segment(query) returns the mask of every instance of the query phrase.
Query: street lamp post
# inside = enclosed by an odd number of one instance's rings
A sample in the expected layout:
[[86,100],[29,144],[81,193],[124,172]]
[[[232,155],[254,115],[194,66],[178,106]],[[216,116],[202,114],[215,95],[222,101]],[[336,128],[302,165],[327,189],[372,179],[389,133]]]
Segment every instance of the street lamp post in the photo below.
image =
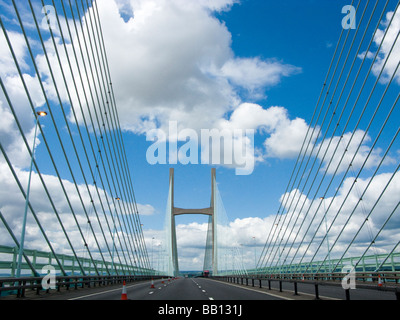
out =
[[254,264],[255,272],[257,268],[256,253],[256,237],[254,236],[252,237],[254,241]]
[[[113,241],[112,255],[111,257],[112,261],[111,272],[113,272],[114,266],[114,259],[115,245],[115,236],[117,231],[116,228],[115,219],[113,219],[114,229],[112,237]],[[120,201],[121,200],[120,197],[116,197],[115,199],[116,201]],[[115,205],[116,216],[117,214],[117,209]],[[111,214],[112,215],[113,215],[112,211]]]
[[41,111],[36,113],[36,117],[34,138],[32,151],[31,158],[30,169],[27,188],[25,206],[22,227],[21,238],[20,242],[19,249],[17,264],[17,272],[16,276],[19,277],[21,276],[22,262],[22,258],[24,250],[24,245],[26,229],[27,217],[31,184],[31,179],[32,175],[33,165],[35,150],[36,145],[37,131],[39,124],[39,117],[43,117],[47,116],[47,112]]
[[151,246],[151,269],[154,270],[154,263],[153,256],[154,240],[156,238],[152,237]]
[[332,266],[331,262],[330,249],[328,233],[328,227],[326,213],[327,215],[326,209],[325,198],[323,197],[321,197],[320,200],[323,201],[324,207],[324,218],[325,222],[326,236],[327,248],[328,252],[329,266],[330,272],[332,272]]

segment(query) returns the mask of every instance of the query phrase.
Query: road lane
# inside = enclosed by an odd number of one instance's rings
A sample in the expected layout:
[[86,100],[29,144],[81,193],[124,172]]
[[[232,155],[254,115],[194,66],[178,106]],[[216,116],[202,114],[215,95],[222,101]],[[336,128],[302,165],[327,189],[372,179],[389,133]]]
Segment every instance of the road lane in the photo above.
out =
[[168,285],[159,289],[155,290],[154,294],[148,296],[148,300],[182,301],[189,300],[208,300],[208,298],[197,286],[192,279],[182,278],[173,280],[167,284]]
[[[73,297],[65,297],[66,300],[121,300],[122,291],[123,285],[119,285],[112,288],[113,289],[105,287],[101,290],[97,289],[92,293],[87,290],[81,294],[79,290],[73,293],[72,292]],[[140,298],[137,300],[143,300],[147,296],[149,291],[154,290],[151,287],[151,282],[139,282],[141,283],[126,284],[126,290],[128,298],[135,296],[135,298]],[[159,281],[154,281],[155,285],[161,284],[161,280]]]
[[[139,301],[221,301],[227,300],[234,301],[242,301],[277,300],[281,299],[290,300],[311,300],[315,299],[315,287],[312,283],[302,282],[298,282],[298,291],[299,295],[294,296],[293,291],[293,283],[282,282],[282,286],[283,292],[279,292],[278,281],[271,281],[271,290],[268,290],[268,282],[262,281],[262,289],[257,288],[259,285],[258,280],[253,288],[250,284],[246,286],[204,278],[182,278],[175,280],[163,280],[155,280],[153,288],[150,281],[130,283],[126,285],[128,300]],[[95,286],[76,289],[71,288],[67,291],[65,287],[59,291],[51,290],[49,294],[43,292],[39,295],[35,294],[35,291],[26,291],[26,295],[25,300],[121,300],[122,290],[122,284],[110,286]],[[355,290],[351,290],[350,295],[351,300],[395,300],[396,296],[394,292],[390,292],[365,289],[360,287]],[[320,283],[319,288],[320,299],[324,300],[331,299],[345,299],[344,291],[341,287],[327,286]],[[16,298],[10,297],[4,297],[0,300],[11,300]]]
[[209,279],[203,278],[198,278],[194,280],[202,289],[206,291],[207,295],[213,299],[211,300],[227,300],[225,301],[234,300],[244,301],[246,300],[251,301],[264,300],[284,300],[282,298],[270,293],[258,291],[253,289],[249,287],[243,287]]
[[[151,282],[147,282],[136,284],[126,286],[128,300],[145,301],[149,300],[156,301],[199,301],[228,300],[278,300],[278,297],[246,288],[230,285],[230,284],[203,278],[181,278],[174,280],[165,280],[163,284],[161,280],[154,281],[154,288],[152,288]],[[100,292],[83,294],[80,296],[75,296],[68,300],[121,300],[122,286],[121,288],[109,290],[105,289]]]

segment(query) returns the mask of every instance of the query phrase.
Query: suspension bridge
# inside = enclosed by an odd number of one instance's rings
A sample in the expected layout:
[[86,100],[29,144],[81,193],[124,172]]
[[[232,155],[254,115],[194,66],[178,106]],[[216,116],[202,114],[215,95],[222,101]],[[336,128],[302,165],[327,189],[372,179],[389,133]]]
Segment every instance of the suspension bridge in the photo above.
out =
[[[41,1],[28,0],[25,4],[12,0],[0,15],[1,75],[0,107],[3,119],[0,134],[0,194],[0,296],[16,295],[24,298],[29,290],[37,295],[44,290],[42,280],[54,271],[55,282],[52,290],[92,288],[79,297],[75,291],[72,299],[119,298],[121,285],[129,282],[128,294],[136,299],[219,299],[251,297],[255,299],[286,299],[285,291],[294,290],[294,295],[320,297],[321,288],[335,288],[324,297],[342,298],[343,280],[353,275],[362,297],[375,297],[372,289],[399,297],[400,264],[399,237],[400,216],[399,133],[399,32],[400,10],[398,1],[358,1],[357,5],[358,29],[342,29],[307,132],[270,230],[265,230],[265,243],[255,268],[246,268],[241,251],[232,237],[229,218],[217,185],[217,169],[211,169],[210,207],[183,209],[174,206],[174,169],[170,170],[168,195],[166,203],[164,248],[160,252],[163,268],[156,270],[149,257],[122,132],[97,3],[91,0],[53,2],[50,6]],[[210,279],[181,278],[175,220],[176,215],[198,214],[209,216],[202,275]],[[351,292],[344,288],[348,299]],[[107,294],[100,290],[105,286]]]

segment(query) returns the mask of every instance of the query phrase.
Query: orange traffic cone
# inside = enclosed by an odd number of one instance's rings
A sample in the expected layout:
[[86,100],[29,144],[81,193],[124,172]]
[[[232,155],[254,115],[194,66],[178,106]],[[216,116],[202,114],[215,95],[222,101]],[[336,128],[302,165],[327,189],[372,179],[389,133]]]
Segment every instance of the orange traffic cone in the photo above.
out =
[[126,287],[126,283],[124,280],[123,285],[121,300],[128,300],[127,296]]
[[378,275],[378,287],[382,287],[382,282],[381,277],[382,276]]
[[155,288],[154,284],[154,280],[152,278],[151,287],[153,290]]

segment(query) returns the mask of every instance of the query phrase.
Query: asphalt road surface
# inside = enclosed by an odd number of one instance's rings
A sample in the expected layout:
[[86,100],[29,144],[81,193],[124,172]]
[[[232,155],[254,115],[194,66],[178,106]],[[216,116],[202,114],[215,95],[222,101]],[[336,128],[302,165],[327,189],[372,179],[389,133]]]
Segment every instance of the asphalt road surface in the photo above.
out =
[[[199,301],[228,300],[282,300],[278,296],[254,290],[250,288],[245,288],[213,280],[201,278],[180,278],[175,280],[165,281],[160,280],[154,281],[154,289],[150,282],[146,282],[137,284],[127,285],[126,290],[128,300],[135,300],[142,301],[151,300],[174,301],[185,301],[195,300]],[[115,289],[109,289],[105,288],[101,291],[93,292],[87,291],[80,293],[73,293],[73,297],[63,297],[69,300],[121,300],[122,287]]]
[[[125,287],[128,300],[140,302],[151,301],[168,301],[183,302],[198,301],[202,302],[223,301],[255,301],[302,300],[315,300],[315,285],[311,283],[301,282],[298,283],[298,291],[299,295],[294,296],[293,283],[282,282],[282,292],[279,292],[279,285],[278,281],[271,281],[271,290],[268,289],[269,283],[265,280],[262,281],[262,289],[259,289],[259,281],[256,279],[254,288],[249,282],[247,286],[203,278],[179,278],[174,280],[155,280],[153,283],[149,281],[134,283],[128,283]],[[113,286],[85,288],[56,291],[52,291],[48,294],[43,292],[37,296],[34,291],[27,291],[27,296],[24,300],[41,300],[110,301],[122,300],[123,285],[121,284]],[[395,292],[371,290],[359,288],[350,291],[351,300],[396,300]],[[330,286],[321,284],[319,287],[319,296],[321,300],[345,300],[345,291],[339,286]],[[15,297],[10,296],[0,299],[1,300],[15,300]]]

